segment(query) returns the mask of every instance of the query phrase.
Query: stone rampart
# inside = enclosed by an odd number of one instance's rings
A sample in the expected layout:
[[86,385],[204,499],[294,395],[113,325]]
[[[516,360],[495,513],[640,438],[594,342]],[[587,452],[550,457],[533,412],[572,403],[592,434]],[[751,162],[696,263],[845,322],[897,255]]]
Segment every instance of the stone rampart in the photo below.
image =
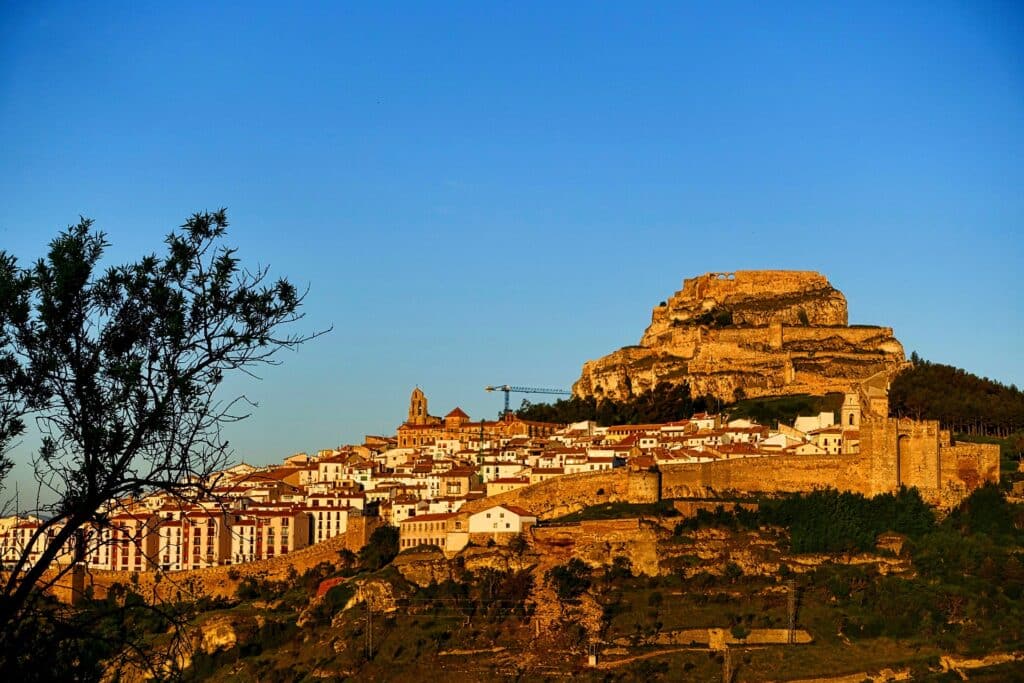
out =
[[727,273],[708,273],[692,278],[684,279],[683,287],[674,297],[696,300],[710,299],[723,300],[733,297],[758,297],[767,294],[810,292],[831,287],[826,277],[814,271],[766,270],[745,271],[741,270]]
[[466,503],[461,510],[469,512],[476,512],[497,504],[513,505],[526,509],[541,519],[549,519],[572,513],[589,506],[609,502],[629,501],[629,474],[624,467],[610,470],[557,477],[511,491]]
[[[706,330],[705,335],[706,339],[699,338],[697,333],[701,328],[689,327],[676,328],[673,332],[672,341],[683,340],[693,337],[695,342],[730,344],[756,352],[774,346],[789,348],[802,346],[806,342],[813,342],[814,346],[807,346],[811,350],[827,349],[831,346],[839,349],[852,345],[890,342],[893,338],[893,328],[878,326],[861,326],[853,327],[837,325],[826,326],[784,325],[754,327],[729,327]],[[830,343],[830,338],[837,341]],[[781,332],[781,339],[777,338]]]
[[745,493],[768,492],[803,492],[826,487],[857,492],[870,496],[898,490],[901,486],[916,487],[927,502],[946,507],[954,505],[983,483],[999,481],[999,449],[994,444],[948,443],[948,433],[941,432],[936,421],[918,421],[907,419],[865,418],[860,427],[860,454],[807,456],[787,455],[734,459],[705,463],[667,465],[661,468],[662,498],[710,497],[727,492]]
[[766,492],[799,492],[828,487],[864,492],[871,491],[868,459],[857,455],[812,456],[786,455],[751,458],[739,458],[716,462],[675,464],[662,467],[662,498],[710,497],[727,492],[747,493]]
[[1000,454],[998,445],[961,442],[942,444],[939,449],[941,468],[940,475],[942,502],[948,505],[958,502],[975,488],[987,482],[998,482],[1000,474]]

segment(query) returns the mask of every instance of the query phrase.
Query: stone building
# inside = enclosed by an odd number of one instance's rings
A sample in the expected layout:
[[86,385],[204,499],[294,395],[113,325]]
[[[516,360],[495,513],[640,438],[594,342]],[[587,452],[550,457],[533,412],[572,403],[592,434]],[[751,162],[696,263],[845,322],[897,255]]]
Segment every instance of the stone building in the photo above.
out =
[[155,568],[158,555],[159,536],[157,531],[160,521],[157,515],[145,510],[131,511],[127,510],[110,517],[110,569],[126,571],[147,571]]
[[399,543],[401,551],[423,545],[433,545],[447,551],[449,533],[468,534],[468,514],[456,512],[452,513],[427,514],[407,518],[399,523]]
[[456,407],[443,418],[430,415],[428,409],[428,399],[422,390],[417,387],[412,392],[406,421],[397,430],[398,448],[423,448],[444,440],[456,440],[466,449],[471,442],[479,442],[482,436],[485,441],[491,440],[495,441],[520,437],[547,437],[563,426],[559,424],[522,420],[513,414],[504,415],[502,419],[491,421],[484,420],[474,421],[461,408]]

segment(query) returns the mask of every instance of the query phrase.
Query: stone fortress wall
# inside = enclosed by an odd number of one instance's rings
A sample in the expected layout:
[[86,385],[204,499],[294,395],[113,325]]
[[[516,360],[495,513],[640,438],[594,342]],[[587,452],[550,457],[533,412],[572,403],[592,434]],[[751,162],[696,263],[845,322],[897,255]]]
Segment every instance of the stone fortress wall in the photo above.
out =
[[[804,492],[829,487],[870,496],[898,490],[900,486],[917,487],[927,502],[950,508],[983,483],[999,481],[999,447],[991,444],[955,443],[937,421],[888,417],[888,375],[883,372],[859,384],[857,394],[849,395],[839,416],[842,424],[859,428],[860,453],[836,455],[785,455],[739,458],[702,463],[668,465],[656,470],[628,467],[553,478],[533,485],[466,503],[462,510],[475,512],[497,504],[515,505],[533,512],[541,520],[551,520],[590,506],[614,502],[649,503],[668,498],[715,498],[746,494]],[[186,595],[232,596],[240,580],[250,576],[280,581],[294,571],[300,573],[324,561],[334,561],[342,548],[356,551],[365,545],[374,529],[382,523],[378,517],[353,517],[345,534],[316,545],[266,561],[174,573],[90,572],[68,576],[54,592],[63,599],[71,599],[90,586],[95,596],[102,598],[113,583],[134,584],[144,596],[164,600]],[[573,548],[585,551],[590,562],[614,555],[632,538],[643,547],[644,566],[657,566],[655,530],[640,526],[638,520],[600,520],[591,522],[534,527],[530,532],[536,546],[561,556]]]
[[712,297],[723,300],[731,296],[759,296],[769,291],[796,292],[813,291],[832,287],[826,277],[815,271],[781,270],[742,270],[730,272],[712,272],[684,279],[683,288],[674,296],[682,298],[687,296],[691,299],[701,299]]
[[[976,487],[999,479],[999,446],[952,442],[948,431],[940,430],[937,422],[884,417],[867,408],[860,419],[861,453],[855,454],[812,456],[785,455],[664,466],[658,471],[623,468],[559,477],[466,504],[463,509],[471,513],[496,504],[516,505],[534,512],[540,520],[550,520],[596,504],[620,502],[647,503],[669,498],[709,498],[760,493],[806,492],[827,487],[870,495],[895,491],[902,485],[918,487],[926,501],[946,508],[957,504]],[[144,597],[167,600],[182,596],[232,596],[243,578],[282,580],[293,571],[300,573],[325,561],[335,561],[341,548],[357,551],[367,542],[373,530],[382,523],[379,518],[353,517],[345,534],[295,552],[259,562],[172,573],[92,572],[67,577],[53,592],[64,601],[88,588],[100,598],[116,583],[135,585]],[[588,561],[599,563],[623,552],[626,545],[639,543],[645,571],[657,566],[655,530],[640,526],[635,520],[600,520],[533,528],[530,533],[535,545],[556,559],[579,550]],[[876,410],[885,406],[877,398],[862,394],[861,400],[871,403]]]
[[629,473],[623,468],[556,477],[528,486],[485,498],[467,502],[461,509],[473,513],[499,504],[514,505],[528,510],[541,519],[550,519],[575,512],[585,507],[612,502],[631,502]]
[[684,280],[683,287],[652,312],[652,322],[640,343],[646,345],[655,339],[675,322],[684,323],[701,314],[719,307],[726,307],[732,309],[735,324],[762,327],[774,323],[797,325],[802,323],[800,310],[807,319],[807,324],[818,326],[846,326],[848,322],[847,303],[842,293],[834,289],[822,274],[811,271],[760,270],[729,273],[709,273]]
[[775,456],[759,458],[749,458],[703,463],[669,465],[662,468],[662,495],[666,498],[695,497],[712,497],[725,494],[803,492],[831,486],[836,488],[870,494],[867,472],[867,460],[857,455],[826,455],[822,456]]
[[998,483],[1000,474],[999,446],[990,444],[956,443],[935,421],[888,417],[888,375],[880,373],[859,384],[856,392],[844,406],[840,416],[843,424],[858,426],[860,434],[860,453],[836,455],[778,455],[663,466],[658,473],[635,471],[627,468],[553,479],[470,504],[477,510],[498,501],[531,509],[541,519],[551,519],[603,502],[651,502],[660,498],[711,497],[733,494],[804,492],[829,487],[871,496],[898,490],[900,486],[917,487],[927,502],[944,507],[952,507],[985,482]]

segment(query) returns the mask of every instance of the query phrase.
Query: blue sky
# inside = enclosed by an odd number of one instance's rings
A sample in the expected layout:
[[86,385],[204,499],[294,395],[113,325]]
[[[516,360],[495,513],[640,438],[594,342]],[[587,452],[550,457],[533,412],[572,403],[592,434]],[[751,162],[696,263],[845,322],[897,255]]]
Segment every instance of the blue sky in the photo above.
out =
[[423,386],[437,415],[459,404],[473,417],[496,415],[502,398],[481,389],[492,382],[569,388],[585,361],[639,340],[653,306],[679,288],[683,278],[710,271],[762,268],[820,269],[848,296],[851,322],[890,325],[909,351],[1024,386],[1024,315],[1018,279],[1024,258],[1024,10],[1013,2],[608,4],[586,3],[323,3],[72,3],[42,2],[0,2],[0,248],[34,259],[59,229],[87,215],[110,235],[112,261],[125,261],[159,248],[163,236],[193,211],[227,206],[241,257],[311,288],[300,332],[335,327],[253,383],[232,384],[260,404],[253,418],[229,431],[240,459],[261,463],[391,430],[402,420],[412,386]]

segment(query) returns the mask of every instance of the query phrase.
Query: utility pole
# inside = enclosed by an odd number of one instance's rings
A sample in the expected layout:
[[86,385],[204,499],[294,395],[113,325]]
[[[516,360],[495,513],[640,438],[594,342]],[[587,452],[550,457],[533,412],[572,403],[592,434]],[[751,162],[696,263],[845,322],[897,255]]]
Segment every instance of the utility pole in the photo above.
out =
[[372,628],[372,606],[368,596],[364,594],[364,600],[367,608],[366,647],[366,656],[368,660],[372,659],[373,651]]
[[733,674],[731,652],[731,651],[727,645],[723,652],[723,683],[732,683]]
[[788,600],[788,644],[795,644],[795,632],[796,610],[796,581],[791,579],[787,583],[789,591]]

